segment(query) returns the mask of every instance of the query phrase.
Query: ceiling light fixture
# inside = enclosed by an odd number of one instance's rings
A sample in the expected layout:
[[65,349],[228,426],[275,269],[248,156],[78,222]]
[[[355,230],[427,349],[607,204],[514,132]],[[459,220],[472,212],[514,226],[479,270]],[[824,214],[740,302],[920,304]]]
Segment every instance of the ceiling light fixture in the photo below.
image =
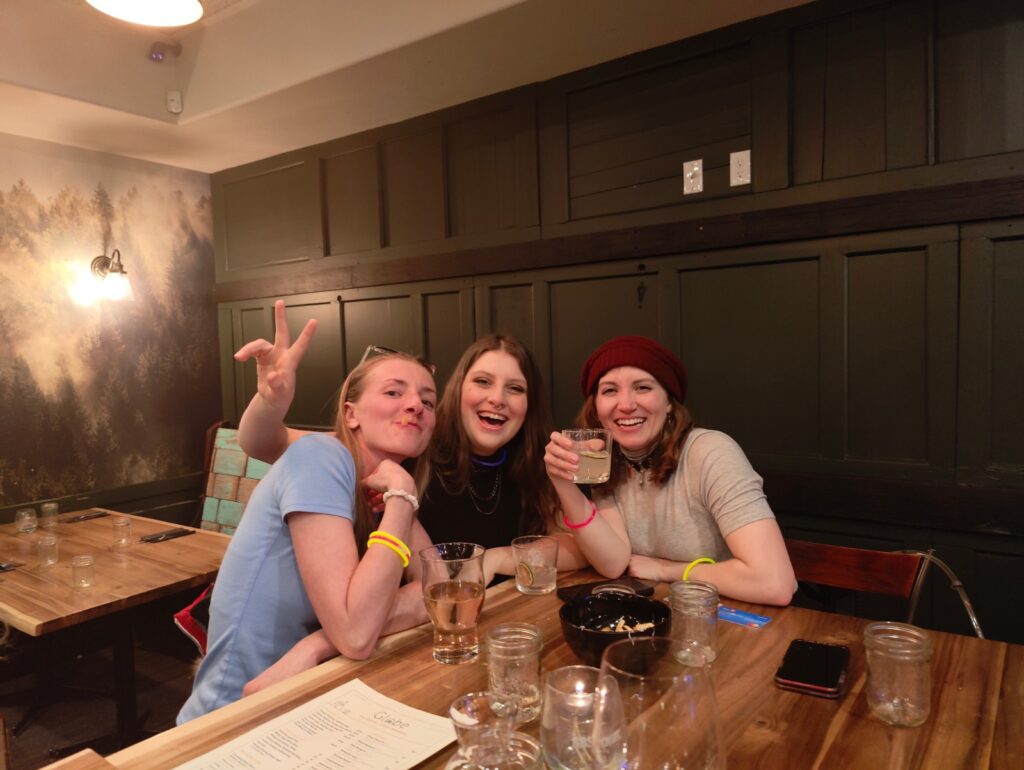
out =
[[118,249],[114,249],[110,257],[103,255],[95,257],[91,263],[91,271],[97,278],[102,279],[102,298],[110,300],[134,300],[132,288],[126,272],[121,261],[121,256]]
[[202,17],[203,9],[199,0],[153,0],[149,2],[140,2],[136,0],[87,0],[88,3],[101,12],[124,21],[147,26],[164,27],[176,27],[193,23]]

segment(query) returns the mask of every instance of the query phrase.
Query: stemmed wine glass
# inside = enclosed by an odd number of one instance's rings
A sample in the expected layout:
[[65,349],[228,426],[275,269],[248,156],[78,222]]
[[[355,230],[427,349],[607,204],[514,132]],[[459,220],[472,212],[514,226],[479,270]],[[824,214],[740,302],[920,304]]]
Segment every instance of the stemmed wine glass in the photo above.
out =
[[615,642],[605,650],[600,667],[601,675],[595,701],[593,744],[594,768],[628,768],[632,770],[725,770],[725,753],[718,710],[704,657],[690,645],[666,637],[636,637]]

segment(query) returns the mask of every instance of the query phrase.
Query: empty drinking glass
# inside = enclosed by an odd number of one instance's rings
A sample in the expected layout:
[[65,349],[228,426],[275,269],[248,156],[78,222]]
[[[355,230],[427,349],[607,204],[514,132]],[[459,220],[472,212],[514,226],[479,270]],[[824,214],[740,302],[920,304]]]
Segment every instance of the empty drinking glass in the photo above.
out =
[[72,583],[75,589],[83,589],[91,587],[95,582],[95,571],[94,560],[93,555],[83,554],[74,556],[71,561],[72,567]]
[[446,765],[446,770],[538,770],[542,768],[541,751],[539,743],[529,736],[514,730],[517,709],[516,699],[488,692],[472,692],[458,698],[450,705],[449,714],[457,735],[459,750]]
[[37,527],[37,516],[34,508],[21,508],[16,511],[15,516],[15,526],[16,532],[23,534],[28,534],[34,532]]
[[39,537],[37,543],[37,549],[40,568],[49,568],[57,564],[59,557],[59,546],[57,536],[50,534],[44,534]]
[[932,640],[926,632],[912,625],[894,622],[874,622],[865,627],[864,638],[867,666],[866,696],[870,709],[877,718],[890,725],[914,727],[924,723],[930,714]]
[[710,583],[694,580],[672,582],[670,590],[670,602],[672,609],[672,636],[689,647],[699,649],[708,664],[717,657],[717,618],[719,595],[716,586]]
[[593,745],[598,767],[644,770],[651,768],[699,768],[703,770],[721,770],[725,763],[725,753],[717,705],[706,665],[694,649],[666,637],[636,637],[611,644],[603,653],[600,680],[596,696],[594,738]]
[[51,529],[57,526],[57,519],[59,512],[59,505],[55,502],[47,502],[40,506],[41,513],[40,524],[44,529]]
[[540,662],[543,645],[543,636],[539,627],[527,623],[505,623],[492,627],[486,635],[487,651],[488,685],[490,693],[515,698],[517,708],[517,723],[526,723],[536,719],[540,712],[541,701],[540,680]]
[[112,546],[114,550],[125,550],[131,547],[132,543],[132,519],[125,517],[112,517],[113,542]]

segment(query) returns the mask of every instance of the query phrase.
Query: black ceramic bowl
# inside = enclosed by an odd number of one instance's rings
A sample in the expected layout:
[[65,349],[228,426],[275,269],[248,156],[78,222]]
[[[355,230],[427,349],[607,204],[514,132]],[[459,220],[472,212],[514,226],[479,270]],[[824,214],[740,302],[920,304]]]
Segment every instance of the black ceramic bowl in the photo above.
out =
[[[564,604],[559,611],[563,635],[568,645],[579,658],[588,665],[599,667],[603,650],[613,642],[633,636],[669,636],[671,629],[671,611],[668,605],[661,601],[641,596],[612,592],[578,597]],[[602,630],[615,627],[621,618],[628,627],[634,627],[639,623],[654,623],[653,627],[640,631],[628,631]]]

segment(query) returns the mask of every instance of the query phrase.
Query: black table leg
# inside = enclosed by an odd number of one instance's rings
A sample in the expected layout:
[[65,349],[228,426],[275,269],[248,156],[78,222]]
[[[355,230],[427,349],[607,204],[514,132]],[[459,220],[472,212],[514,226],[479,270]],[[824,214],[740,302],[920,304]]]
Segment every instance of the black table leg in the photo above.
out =
[[113,659],[117,728],[114,733],[105,735],[70,746],[50,749],[50,757],[57,758],[68,756],[86,748],[91,748],[102,755],[112,753],[151,735],[140,732],[137,710],[134,653],[133,624],[131,611],[116,613],[111,619],[113,635]]

